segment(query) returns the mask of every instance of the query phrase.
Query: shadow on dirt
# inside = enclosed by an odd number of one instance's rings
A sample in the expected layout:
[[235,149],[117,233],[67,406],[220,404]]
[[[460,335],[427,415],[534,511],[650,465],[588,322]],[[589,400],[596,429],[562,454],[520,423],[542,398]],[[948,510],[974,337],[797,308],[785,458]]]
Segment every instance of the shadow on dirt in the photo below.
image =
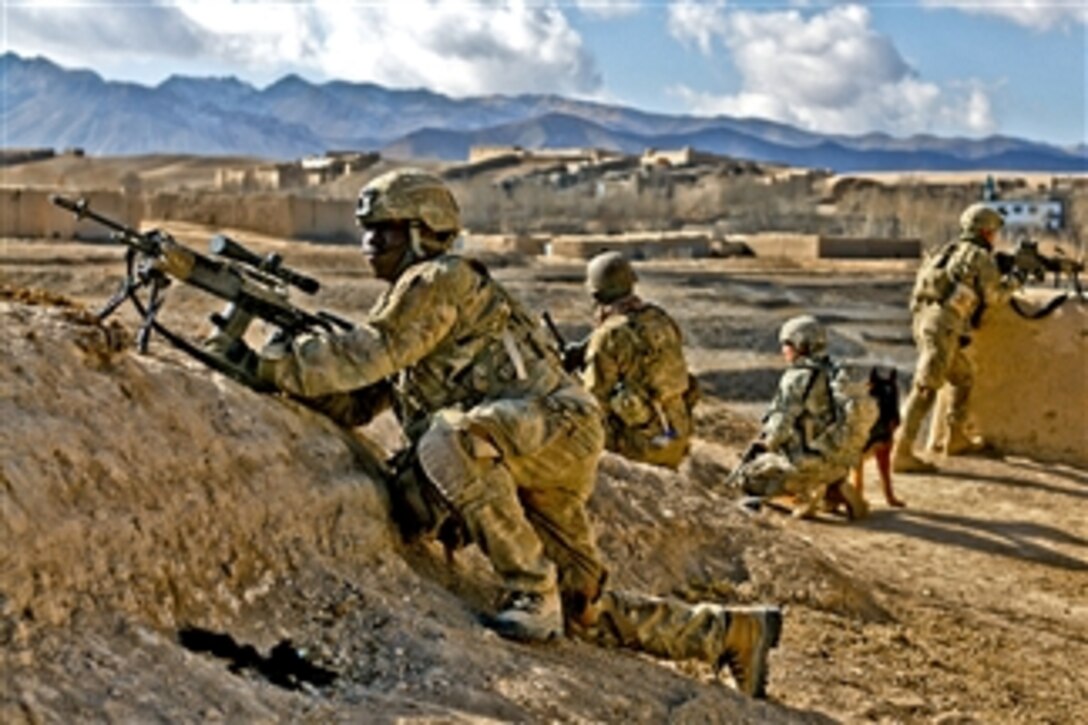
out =
[[1025,521],[992,521],[969,517],[922,511],[889,511],[873,516],[860,524],[871,530],[884,531],[927,540],[940,545],[949,545],[1074,571],[1088,571],[1088,559],[1083,560],[1057,552],[1036,542],[1040,540],[1083,548],[1088,556],[1088,541],[1053,527]]
[[[1027,478],[991,475],[974,470],[968,472],[946,471],[942,470],[940,476],[961,480],[973,483],[986,482],[1014,488],[1034,489],[1038,491],[1084,499],[1088,499],[1088,490],[1075,490]],[[1088,487],[1088,476],[1072,471],[1066,471],[1061,473],[1052,472],[1052,474],[1060,475],[1067,480],[1071,486],[1083,486]]]
[[262,656],[253,645],[241,645],[231,635],[194,627],[179,629],[178,640],[181,645],[190,651],[210,654],[218,658],[229,661],[228,670],[234,674],[240,674],[246,670],[250,670],[277,686],[290,690],[299,690],[306,684],[316,687],[324,687],[334,683],[338,673],[312,664],[303,658],[289,640],[283,640],[271,649],[268,656]]
[[686,319],[681,322],[687,344],[697,347],[712,350],[740,350],[748,353],[777,354],[780,350],[776,327],[772,325],[763,325],[755,326],[748,324],[751,320],[741,320],[718,316],[707,316]]
[[[1005,462],[1014,467],[1022,470],[1041,473],[1062,478],[1066,480],[1072,485],[1088,486],[1088,472],[1080,471],[1066,465],[1047,463],[1039,463],[1028,459],[1009,457],[1005,457]],[[1055,489],[1059,492],[1069,493],[1060,489]],[[1029,484],[1037,484],[1037,482],[1029,482]]]
[[782,370],[778,368],[756,368],[743,370],[719,370],[700,373],[697,377],[702,391],[705,395],[724,400],[751,402],[770,402],[775,393]]

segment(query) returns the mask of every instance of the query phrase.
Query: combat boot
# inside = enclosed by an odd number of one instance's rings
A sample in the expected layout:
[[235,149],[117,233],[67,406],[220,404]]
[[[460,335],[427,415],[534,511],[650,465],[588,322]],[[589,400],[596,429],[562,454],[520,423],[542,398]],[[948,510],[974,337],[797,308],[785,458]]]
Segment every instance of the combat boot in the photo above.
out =
[[933,473],[937,471],[936,466],[917,457],[904,440],[896,448],[892,460],[892,470],[897,473]]
[[911,392],[904,406],[902,418],[902,425],[896,437],[892,462],[892,471],[899,473],[932,473],[936,471],[936,467],[916,456],[913,451],[914,442],[924,420],[935,400],[936,395],[934,391],[928,388],[914,387]]
[[944,452],[949,456],[977,454],[986,451],[988,447],[984,440],[980,437],[968,435],[961,426],[955,425],[950,426],[947,440],[944,446]]
[[525,642],[537,643],[546,642],[562,634],[563,630],[563,618],[560,598],[556,590],[545,593],[513,591],[506,594],[503,598],[500,611],[486,622],[488,626],[504,638]]
[[768,674],[768,652],[779,644],[782,625],[782,613],[779,608],[770,606],[736,607],[725,608],[723,614],[728,623],[717,662],[718,672],[727,665],[739,691],[751,697],[761,699],[765,697]]
[[863,518],[867,516],[869,512],[869,507],[866,501],[863,497],[853,485],[846,481],[841,481],[838,485],[838,494],[842,499],[846,506],[847,510],[847,515],[850,520],[855,520]]

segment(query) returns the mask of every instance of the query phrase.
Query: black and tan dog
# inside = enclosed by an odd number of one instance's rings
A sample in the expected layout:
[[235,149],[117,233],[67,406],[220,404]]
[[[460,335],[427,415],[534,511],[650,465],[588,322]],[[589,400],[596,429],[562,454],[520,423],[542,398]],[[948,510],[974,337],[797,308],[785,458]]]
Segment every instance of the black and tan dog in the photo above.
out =
[[[886,504],[895,507],[903,507],[907,504],[894,494],[890,464],[895,432],[900,423],[899,404],[899,390],[896,370],[892,367],[889,372],[882,374],[879,368],[873,367],[869,377],[869,391],[878,405],[878,418],[872,427],[860,460],[853,470],[853,484],[859,497],[864,498],[864,464],[871,457],[875,458],[882,485]],[[837,485],[831,485],[826,492],[826,507],[832,512],[846,506],[846,501]]]

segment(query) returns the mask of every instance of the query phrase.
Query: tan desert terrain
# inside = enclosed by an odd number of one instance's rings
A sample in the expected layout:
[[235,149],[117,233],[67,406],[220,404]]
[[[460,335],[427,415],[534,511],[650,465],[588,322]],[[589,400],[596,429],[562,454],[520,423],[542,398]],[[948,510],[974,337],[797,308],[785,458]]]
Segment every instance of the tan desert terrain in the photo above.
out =
[[[289,400],[254,393],[182,356],[159,337],[143,357],[131,347],[138,321],[126,305],[103,327],[88,314],[111,296],[123,271],[118,247],[68,241],[7,239],[0,242],[0,638],[0,720],[7,723],[96,721],[513,722],[739,722],[1082,723],[1088,695],[1088,470],[1017,456],[948,459],[936,476],[897,476],[896,488],[907,509],[885,507],[869,462],[870,517],[854,524],[833,516],[799,522],[776,513],[741,514],[723,481],[752,433],[782,371],[775,331],[789,316],[810,311],[830,322],[833,354],[898,367],[905,391],[914,356],[906,307],[915,261],[771,264],[753,258],[640,262],[641,294],[674,312],[685,335],[688,360],[703,387],[694,455],[678,474],[604,456],[591,511],[614,584],[694,600],[780,603],[788,609],[783,641],[773,654],[768,702],[747,701],[701,664],[671,664],[569,640],[543,647],[503,642],[478,623],[497,587],[484,559],[470,547],[449,566],[436,544],[402,545],[388,520],[377,460],[400,442],[389,417],[351,434]],[[279,250],[291,266],[322,279],[323,289],[304,305],[359,319],[381,290],[353,248],[304,244],[238,233],[234,236],[261,252]],[[493,273],[537,313],[549,308],[568,337],[586,333],[591,315],[579,263],[487,254]],[[199,336],[217,304],[193,290],[173,285],[160,319],[174,330]],[[176,237],[200,250],[215,230],[176,224]]]

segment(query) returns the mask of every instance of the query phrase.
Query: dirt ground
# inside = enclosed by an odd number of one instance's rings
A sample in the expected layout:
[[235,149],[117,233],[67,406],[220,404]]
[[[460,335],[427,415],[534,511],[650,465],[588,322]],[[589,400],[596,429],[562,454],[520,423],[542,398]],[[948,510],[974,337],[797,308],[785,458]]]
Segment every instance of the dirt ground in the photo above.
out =
[[[378,459],[399,444],[394,424],[385,416],[353,436],[290,401],[258,395],[200,367],[153,337],[147,357],[131,350],[137,321],[126,308],[102,328],[85,313],[108,299],[122,273],[121,253],[113,247],[38,240],[0,242],[0,440],[3,549],[0,553],[0,720],[7,722],[133,721],[600,722],[1082,722],[1088,703],[1088,471],[1016,458],[959,458],[945,461],[938,475],[896,477],[895,486],[907,509],[887,508],[868,464],[870,518],[854,524],[833,516],[798,522],[776,513],[741,514],[723,481],[753,431],[782,370],[775,334],[781,320],[807,310],[830,322],[833,354],[897,367],[907,382],[914,355],[905,305],[913,272],[909,262],[770,267],[755,260],[652,261],[639,266],[641,293],[676,313],[704,393],[693,456],[679,473],[663,472],[609,455],[604,457],[591,510],[615,585],[693,600],[782,603],[788,609],[783,641],[773,655],[768,703],[751,702],[700,663],[668,663],[572,641],[530,647],[502,641],[478,623],[497,587],[485,561],[473,548],[459,553],[451,567],[433,544],[401,545],[387,520]],[[302,246],[240,233],[236,237],[322,279],[324,288],[307,306],[359,318],[381,289],[352,248]],[[537,312],[549,308],[568,337],[586,333],[590,314],[578,264],[490,257],[493,272]],[[160,319],[177,330],[201,331],[216,304],[175,285]],[[181,240],[203,249],[210,230],[173,227]]]

